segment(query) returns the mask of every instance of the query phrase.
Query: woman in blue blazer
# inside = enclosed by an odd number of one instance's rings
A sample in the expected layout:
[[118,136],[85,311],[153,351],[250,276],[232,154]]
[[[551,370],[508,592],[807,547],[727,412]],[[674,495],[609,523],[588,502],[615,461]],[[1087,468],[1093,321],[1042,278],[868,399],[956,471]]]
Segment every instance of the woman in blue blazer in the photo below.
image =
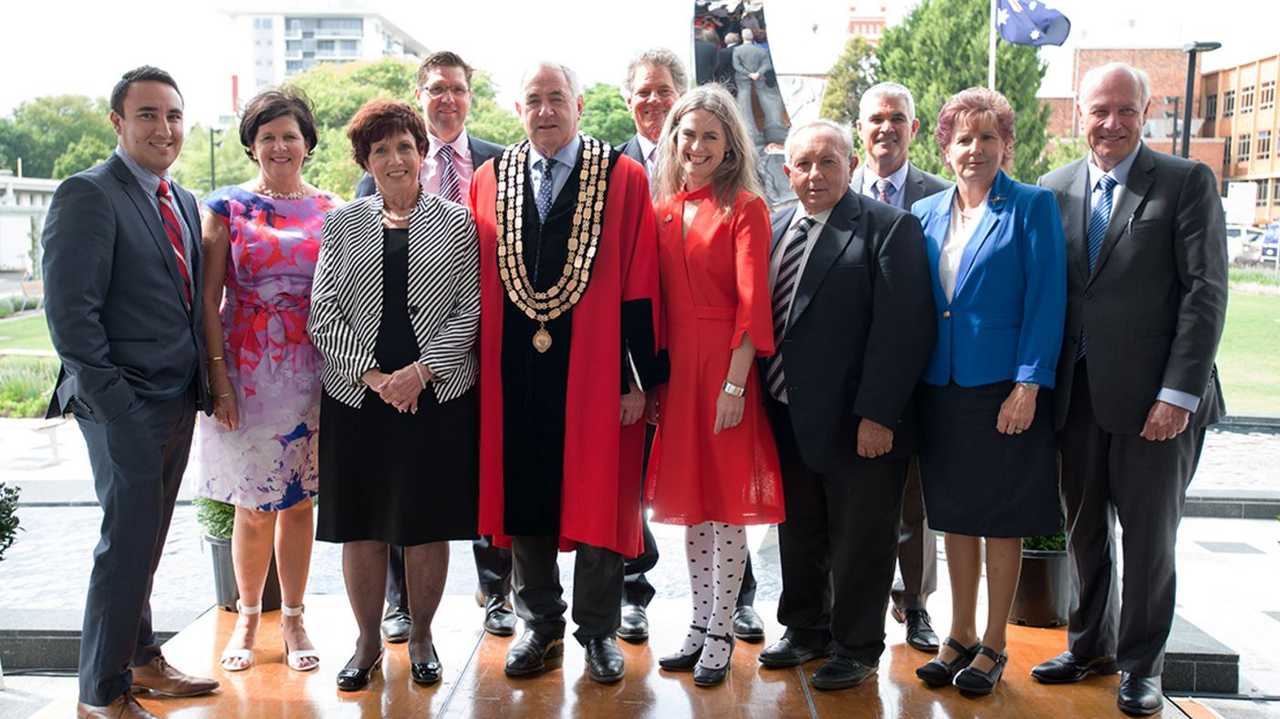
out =
[[[1005,629],[1020,570],[1021,537],[1056,533],[1061,527],[1050,397],[1063,333],[1066,298],[1065,242],[1056,202],[1050,191],[1013,181],[1001,170],[1012,162],[1014,114],[1006,98],[992,90],[973,88],[951,97],[941,110],[935,135],[946,162],[958,178],[954,188],[914,203],[912,211],[924,225],[938,323],[937,342],[923,378],[921,469],[929,526],[945,534],[953,607],[952,628],[937,657],[916,671],[929,686],[953,684],[969,693],[988,694],[994,689],[1005,667]],[[988,614],[985,632],[978,637],[975,614],[984,538],[986,543]]]

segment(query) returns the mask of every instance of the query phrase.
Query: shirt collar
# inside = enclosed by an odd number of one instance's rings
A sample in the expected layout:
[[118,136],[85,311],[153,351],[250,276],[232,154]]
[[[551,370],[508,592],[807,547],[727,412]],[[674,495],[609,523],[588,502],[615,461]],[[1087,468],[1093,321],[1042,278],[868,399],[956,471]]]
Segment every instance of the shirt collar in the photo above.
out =
[[147,194],[153,196],[157,193],[160,181],[169,179],[167,174],[162,177],[155,174],[137,163],[121,146],[117,145],[114,152],[125,164]]
[[1143,144],[1141,140],[1129,155],[1108,172],[1104,171],[1094,163],[1092,154],[1090,154],[1087,162],[1088,166],[1088,187],[1091,194],[1096,188],[1103,175],[1111,175],[1116,181],[1118,186],[1124,186],[1127,181],[1127,177]]
[[651,155],[657,147],[657,143],[652,142],[638,132],[636,136],[640,147],[640,153],[647,163],[650,159]]
[[469,157],[469,138],[464,128],[452,142],[446,142],[432,133],[428,132],[429,140],[428,158],[435,158],[440,148],[444,145],[448,144],[453,148],[455,157],[460,156]]
[[[581,137],[575,134],[571,141],[562,148],[552,157],[556,162],[561,164],[567,168],[573,168],[577,163],[577,158],[581,145]],[[530,166],[535,166],[538,162],[546,158],[534,147],[530,143],[530,153],[529,160]]]
[[866,195],[875,188],[875,183],[881,179],[887,179],[894,188],[895,195],[900,192],[904,187],[909,168],[909,161],[904,161],[900,168],[887,177],[881,178],[867,165],[863,175],[864,181],[863,183],[862,194]]
[[799,205],[792,222],[793,227],[800,222],[800,220],[806,217],[811,217],[814,221],[816,226],[824,226],[827,222],[835,207],[829,208],[814,215],[809,215],[804,209],[802,205]]

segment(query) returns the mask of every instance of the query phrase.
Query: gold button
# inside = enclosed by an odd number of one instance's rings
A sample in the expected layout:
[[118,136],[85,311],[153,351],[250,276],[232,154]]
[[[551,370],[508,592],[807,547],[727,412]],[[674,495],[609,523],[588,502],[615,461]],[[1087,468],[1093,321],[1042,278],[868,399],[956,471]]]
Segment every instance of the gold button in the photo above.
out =
[[951,317],[951,313],[949,310],[945,310],[942,315],[943,319],[948,319]]

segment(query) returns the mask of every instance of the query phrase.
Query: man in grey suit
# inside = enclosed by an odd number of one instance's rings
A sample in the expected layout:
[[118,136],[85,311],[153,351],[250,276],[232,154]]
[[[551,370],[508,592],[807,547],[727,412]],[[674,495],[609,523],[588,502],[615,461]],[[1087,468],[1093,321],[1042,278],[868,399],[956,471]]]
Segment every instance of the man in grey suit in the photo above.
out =
[[[465,126],[473,97],[471,87],[473,68],[453,51],[436,51],[423,58],[418,70],[415,95],[421,105],[429,136],[428,156],[422,165],[420,181],[424,191],[464,205],[474,171],[503,151],[502,146],[468,135]],[[473,554],[479,582],[476,600],[485,609],[484,630],[496,636],[512,636],[517,622],[508,597],[510,592],[512,563],[510,550],[494,546],[486,536],[473,541]],[[387,609],[380,629],[388,643],[406,643],[411,631],[411,621],[405,588],[403,548],[392,545],[389,552],[386,591]],[[372,177],[366,172],[356,186],[356,198],[374,194],[376,188]]]
[[[916,201],[949,188],[950,182],[914,167],[908,160],[910,146],[921,125],[915,114],[914,99],[907,87],[885,81],[870,88],[861,96],[856,127],[864,149],[864,163],[854,171],[851,182],[853,191],[909,212]],[[892,614],[897,621],[905,624],[907,644],[918,650],[931,653],[938,650],[938,638],[932,627],[926,604],[928,596],[936,590],[937,537],[927,525],[917,458],[912,457],[904,492],[898,550],[898,563],[901,579],[896,581],[891,592]]]
[[[783,101],[776,84],[770,86],[767,80],[773,69],[769,50],[754,44],[754,32],[746,28],[742,32],[742,44],[732,54],[732,66],[735,74],[736,96],[740,112],[757,148],[769,142],[781,142],[786,138],[787,132],[783,119]],[[754,119],[752,104],[753,89],[764,118],[764,128],[758,127]]]
[[[1076,682],[1091,674],[1123,672],[1116,703],[1132,716],[1157,713],[1162,705],[1160,676],[1175,605],[1175,541],[1187,488],[1193,476],[1207,428],[1226,413],[1213,359],[1224,327],[1227,298],[1227,256],[1223,210],[1214,175],[1206,165],[1152,151],[1140,141],[1151,92],[1145,73],[1121,62],[1092,69],[1081,81],[1078,106],[1091,152],[1088,156],[1046,175],[1040,182],[1058,195],[1068,246],[1068,303],[1064,346],[1058,366],[1055,417],[1061,449],[1061,487],[1079,603],[1069,618],[1068,651],[1033,668],[1032,675],[1046,683]],[[1122,597],[1117,584],[1115,518],[1123,528],[1124,577]]]
[[215,690],[217,681],[187,676],[166,663],[151,624],[150,593],[189,453],[196,409],[209,411],[199,289],[201,241],[199,215],[194,197],[169,179],[167,170],[178,157],[184,137],[183,99],[171,75],[148,65],[126,73],[112,91],[110,120],[119,139],[114,155],[105,162],[65,180],[54,194],[43,232],[47,322],[62,365],[47,417],[73,412],[86,441],[103,518],[85,605],[80,653],[78,717],[153,717],[133,698],[133,692],[145,690],[162,696],[193,696]]

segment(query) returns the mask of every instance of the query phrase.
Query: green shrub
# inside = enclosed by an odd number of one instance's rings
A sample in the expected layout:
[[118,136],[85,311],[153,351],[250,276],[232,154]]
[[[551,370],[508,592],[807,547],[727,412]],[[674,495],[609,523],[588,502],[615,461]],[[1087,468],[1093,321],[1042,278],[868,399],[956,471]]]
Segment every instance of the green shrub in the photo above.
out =
[[234,505],[197,496],[192,502],[197,508],[197,519],[208,535],[215,538],[224,539],[231,539],[234,524],[235,510]]
[[7,297],[0,297],[0,319],[8,317],[14,313],[14,306],[11,298]]
[[1064,533],[1060,532],[1054,535],[1033,537],[1024,537],[1022,540],[1022,546],[1024,550],[1046,551],[1066,551],[1066,537]]
[[20,522],[16,512],[20,491],[18,487],[12,486],[7,486],[4,482],[0,482],[0,561],[2,561],[4,553],[15,541]]
[[44,415],[57,376],[58,362],[55,358],[35,357],[3,356],[0,360],[0,417],[38,418]]

